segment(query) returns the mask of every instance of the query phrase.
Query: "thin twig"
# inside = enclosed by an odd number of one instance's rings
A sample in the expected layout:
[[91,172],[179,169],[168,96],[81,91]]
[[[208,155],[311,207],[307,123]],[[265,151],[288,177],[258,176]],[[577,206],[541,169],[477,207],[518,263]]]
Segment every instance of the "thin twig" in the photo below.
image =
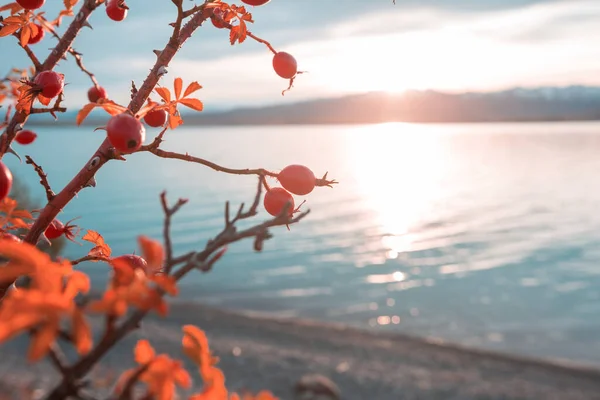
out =
[[137,368],[135,372],[128,378],[117,400],[127,400],[132,399],[133,391],[135,385],[143,373],[146,372],[150,365],[150,363],[147,363]]
[[[167,151],[159,148],[155,140],[152,144],[140,147],[139,152],[146,151],[151,153],[161,158],[176,159],[189,162],[196,163],[206,166],[216,171],[237,175],[251,175],[277,177],[278,173],[267,170],[263,168],[249,169],[237,169],[225,167],[210,161],[197,157],[191,155]],[[327,180],[327,174],[322,178],[315,179],[315,185],[319,187],[327,186],[330,187],[333,185],[339,183],[335,180]]]
[[29,164],[33,166],[40,179],[40,184],[45,188],[46,196],[49,203],[55,197],[55,193],[52,190],[48,181],[47,176],[42,167],[35,162],[29,155],[24,156],[26,160],[26,164]]
[[165,191],[163,191],[160,196],[161,204],[165,215],[164,222],[163,234],[166,253],[165,268],[165,272],[169,275],[173,266],[172,262],[173,258],[173,254],[172,243],[170,233],[171,218],[180,208],[189,201],[186,199],[179,199],[177,203],[173,207],[169,207],[168,202]]
[[83,262],[90,261],[101,261],[108,262],[111,260],[107,257],[99,256],[92,256],[88,255],[75,260],[70,261],[72,266],[77,265]]

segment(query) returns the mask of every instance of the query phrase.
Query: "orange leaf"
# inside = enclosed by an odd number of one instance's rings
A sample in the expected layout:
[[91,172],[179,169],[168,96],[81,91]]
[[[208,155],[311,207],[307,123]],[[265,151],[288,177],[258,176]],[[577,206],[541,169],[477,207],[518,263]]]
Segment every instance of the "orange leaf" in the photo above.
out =
[[86,234],[81,238],[86,241],[90,242],[96,245],[95,247],[91,249],[88,255],[92,256],[109,257],[111,254],[111,249],[105,242],[103,238],[99,233],[92,230],[88,230]]
[[198,82],[194,81],[189,84],[184,93],[183,97],[186,97],[200,89],[202,89],[202,87]]
[[5,37],[10,35],[17,31],[20,27],[20,25],[12,24],[8,25],[6,25],[1,29],[0,30],[0,37]]
[[66,9],[70,9],[74,7],[78,2],[80,0],[64,0],[64,4]]
[[80,271],[73,271],[69,276],[64,292],[64,295],[66,298],[73,299],[80,293],[84,294],[89,292],[90,288],[90,281],[88,276],[84,273]]
[[139,340],[134,350],[135,361],[139,364],[143,365],[148,363],[155,357],[155,353],[153,348],[147,340]]
[[168,119],[169,127],[170,129],[174,129],[183,124],[183,119],[178,115],[176,115],[170,114]]
[[5,274],[9,267],[32,270],[38,265],[44,265],[50,262],[49,256],[32,245],[25,242],[15,242],[11,240],[0,240],[0,255],[11,260],[12,261],[0,268],[0,275]]
[[105,111],[111,115],[117,115],[123,113],[127,108],[116,103],[110,100],[106,100],[100,103],[99,102],[99,106],[103,108]]
[[87,354],[91,350],[92,346],[92,336],[90,327],[88,323],[85,319],[84,314],[79,310],[77,308],[73,314],[72,322],[73,334],[73,341],[75,345],[77,351],[80,355]]
[[78,113],[76,119],[76,124],[79,125],[85,120],[90,113],[97,105],[96,103],[89,103],[84,106]]
[[138,242],[142,251],[143,258],[147,261],[149,270],[155,272],[161,270],[164,259],[164,250],[161,244],[157,241],[146,236],[138,236]]
[[21,46],[25,47],[29,42],[30,38],[34,35],[31,28],[29,24],[21,28],[20,41]]
[[159,106],[158,103],[148,100],[148,103],[136,114],[136,118],[140,119],[142,118],[151,111],[158,106]]
[[178,289],[176,285],[176,281],[174,277],[163,275],[156,275],[151,278],[155,283],[167,293],[175,297],[178,293]]
[[16,13],[23,9],[18,3],[14,2],[0,7],[0,12],[8,10],[10,10],[11,15]]
[[59,329],[59,320],[52,320],[43,325],[33,337],[28,352],[28,359],[33,362],[38,361],[46,355],[55,339]]
[[167,103],[171,101],[171,96],[170,91],[166,88],[162,87],[158,87],[156,88],[155,89],[156,93]]
[[185,98],[178,101],[178,102],[184,105],[197,111],[202,111],[203,109],[203,104],[200,100],[196,99],[191,99]]
[[180,98],[182,87],[182,79],[178,77],[179,78],[176,78],[174,82],[174,86],[175,98],[178,99]]

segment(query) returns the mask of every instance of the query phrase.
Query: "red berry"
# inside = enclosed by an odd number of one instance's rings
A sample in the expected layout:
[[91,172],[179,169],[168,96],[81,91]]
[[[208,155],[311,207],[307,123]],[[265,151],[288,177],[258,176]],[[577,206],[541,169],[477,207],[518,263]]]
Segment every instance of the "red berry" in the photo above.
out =
[[214,9],[213,14],[215,14],[211,17],[211,21],[214,26],[219,29],[225,28],[226,24],[214,16],[215,15],[216,15],[222,19],[223,19],[225,15],[224,14],[222,10],[217,8],[218,9]]
[[45,2],[45,0],[16,0],[17,3],[22,7],[26,9],[37,9],[43,6]]
[[243,3],[254,6],[258,6],[263,5],[269,2],[271,0],[241,0]]
[[115,21],[122,21],[127,17],[128,9],[123,0],[108,0],[106,8],[106,12],[109,18]]
[[58,73],[53,71],[45,71],[38,74],[34,79],[34,83],[40,87],[42,95],[47,98],[53,98],[60,94],[63,90],[64,86],[64,75]]
[[314,189],[316,181],[314,173],[308,168],[302,165],[289,165],[280,172],[277,177],[282,186],[291,193],[298,195],[305,195],[310,193]]
[[13,177],[11,172],[5,164],[0,161],[0,200],[4,199],[9,193],[12,187]]
[[145,129],[142,123],[130,114],[126,113],[122,113],[111,118],[106,127],[108,138],[113,147],[124,154],[131,153],[139,149],[145,139]]
[[123,255],[115,258],[112,260],[122,260],[135,269],[141,269],[145,271],[147,270],[148,266],[147,261],[143,258],[141,256],[130,254],[126,254],[128,255]]
[[10,240],[16,242],[22,242],[22,239],[21,239],[15,235],[7,232],[0,232],[0,240]]
[[273,216],[277,216],[281,213],[288,202],[291,203],[288,211],[289,215],[292,215],[294,211],[294,200],[292,195],[284,189],[279,187],[275,187],[269,189],[265,195],[264,200],[264,206],[267,212]]
[[94,86],[89,89],[87,94],[88,96],[89,101],[93,103],[97,103],[99,99],[103,98],[106,99],[107,97],[107,93],[105,89],[103,87],[99,86]]
[[65,232],[65,228],[63,224],[63,223],[56,219],[54,219],[48,226],[45,231],[45,236],[49,239],[55,239],[59,237]]
[[18,143],[22,145],[26,145],[31,143],[37,138],[37,134],[29,130],[21,130],[23,131],[19,131],[15,137],[15,141]]
[[167,120],[168,114],[166,110],[153,110],[155,111],[151,111],[145,115],[144,120],[149,126],[154,127],[159,127],[164,126]]
[[277,52],[273,58],[273,67],[276,73],[281,77],[287,79],[291,79],[296,75],[297,71],[297,62],[293,56],[288,53],[284,52]]
[[45,34],[45,33],[41,25],[35,24],[38,29],[38,31],[36,35],[29,38],[29,40],[28,44],[36,44],[40,42],[43,38]]

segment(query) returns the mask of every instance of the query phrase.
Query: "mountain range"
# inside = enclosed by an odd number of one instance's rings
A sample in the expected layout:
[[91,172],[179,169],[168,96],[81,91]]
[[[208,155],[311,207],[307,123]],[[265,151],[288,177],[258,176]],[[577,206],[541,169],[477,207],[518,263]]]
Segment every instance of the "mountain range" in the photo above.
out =
[[[286,124],[352,124],[394,122],[443,123],[456,122],[556,121],[575,120],[600,120],[600,87],[580,86],[563,87],[517,88],[503,91],[487,92],[445,93],[431,90],[423,91],[409,91],[399,94],[373,92],[336,98],[319,99],[290,104],[269,106],[256,108],[241,108],[228,111],[184,114],[185,125],[263,125]],[[64,123],[71,123],[75,113],[69,113],[58,120]],[[87,124],[103,124],[106,120],[105,116],[100,120],[91,116]]]

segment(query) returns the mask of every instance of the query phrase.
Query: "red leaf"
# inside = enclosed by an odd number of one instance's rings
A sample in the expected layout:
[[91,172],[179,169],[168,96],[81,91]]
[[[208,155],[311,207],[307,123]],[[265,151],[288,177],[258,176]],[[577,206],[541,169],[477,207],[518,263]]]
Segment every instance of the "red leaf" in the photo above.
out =
[[164,260],[164,250],[161,244],[157,241],[146,236],[138,236],[138,242],[142,251],[142,257],[146,260],[148,264],[149,270],[154,271],[158,271],[162,269],[162,265]]

